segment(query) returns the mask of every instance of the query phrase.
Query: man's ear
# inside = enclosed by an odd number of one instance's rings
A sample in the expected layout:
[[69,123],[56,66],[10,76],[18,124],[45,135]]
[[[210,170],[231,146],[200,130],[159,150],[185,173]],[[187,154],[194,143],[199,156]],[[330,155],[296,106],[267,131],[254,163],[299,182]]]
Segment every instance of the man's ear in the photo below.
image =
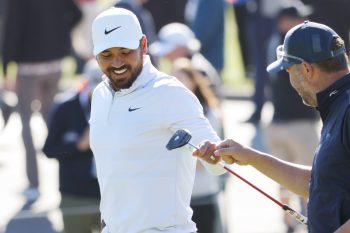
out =
[[312,64],[307,62],[303,62],[302,64],[303,72],[302,70],[304,77],[305,77],[310,81],[314,76],[315,68]]
[[143,54],[147,54],[148,50],[147,41],[147,37],[144,35],[143,34],[141,41],[141,48],[143,52]]

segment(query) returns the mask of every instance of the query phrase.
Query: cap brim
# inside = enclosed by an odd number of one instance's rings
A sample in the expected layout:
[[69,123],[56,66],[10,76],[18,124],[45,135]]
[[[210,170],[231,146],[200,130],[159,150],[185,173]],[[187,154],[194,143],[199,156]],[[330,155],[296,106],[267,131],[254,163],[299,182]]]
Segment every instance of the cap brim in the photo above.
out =
[[280,58],[267,66],[267,72],[272,73],[276,73],[283,70],[287,69],[289,67],[294,64],[289,61],[286,60],[282,58]]
[[138,40],[128,40],[126,41],[108,41],[103,44],[98,45],[100,46],[95,46],[93,50],[93,53],[95,56],[105,50],[111,48],[116,47],[121,48],[125,48],[134,50],[138,48],[140,44],[140,41]]
[[160,57],[165,55],[173,51],[176,46],[177,45],[175,45],[168,43],[155,42],[150,45],[149,50],[150,54]]

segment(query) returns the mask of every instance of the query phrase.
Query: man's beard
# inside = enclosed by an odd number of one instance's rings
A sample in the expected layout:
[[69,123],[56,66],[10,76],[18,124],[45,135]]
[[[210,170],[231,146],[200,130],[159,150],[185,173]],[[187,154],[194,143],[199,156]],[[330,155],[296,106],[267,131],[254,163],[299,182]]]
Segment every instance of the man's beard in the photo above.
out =
[[[120,82],[116,81],[115,81],[111,78],[113,70],[114,69],[109,69],[108,72],[109,75],[107,76],[113,89],[116,91],[118,91],[122,89],[126,89],[130,88],[141,72],[143,67],[143,56],[141,60],[141,61],[131,72],[130,78],[129,79],[126,83],[122,84]],[[129,70],[131,70],[131,67],[129,66],[125,67]]]

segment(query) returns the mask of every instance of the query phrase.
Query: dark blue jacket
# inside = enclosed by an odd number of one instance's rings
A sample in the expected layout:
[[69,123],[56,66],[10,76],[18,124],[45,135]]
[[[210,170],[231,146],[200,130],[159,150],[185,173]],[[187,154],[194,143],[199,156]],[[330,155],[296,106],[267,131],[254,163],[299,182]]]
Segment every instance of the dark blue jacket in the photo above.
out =
[[317,94],[318,108],[323,122],[323,126],[321,134],[320,143],[316,152],[313,164],[311,176],[309,201],[308,205],[309,227],[309,232],[314,233],[332,233],[343,224],[350,219],[350,105],[350,73],[323,91]]
[[49,126],[47,139],[44,146],[43,151],[49,158],[56,158],[59,163],[59,189],[62,194],[68,194],[77,196],[92,197],[99,198],[100,196],[99,188],[97,180],[92,171],[93,154],[91,150],[84,152],[78,150],[76,144],[78,140],[88,126],[88,124],[84,110],[79,100],[79,94],[72,98],[60,103],[54,108]]
[[223,0],[214,1],[212,0],[200,0],[198,4],[197,12],[192,25],[190,26],[201,44],[201,49],[200,51],[209,62],[214,66],[217,71],[222,71],[224,64],[224,11],[225,5]]
[[113,6],[123,8],[129,10],[134,13],[137,17],[140,23],[142,30],[142,31],[147,37],[148,43],[150,44],[157,40],[157,35],[153,19],[151,14],[144,6],[133,3],[133,1],[120,1]]
[[16,0],[6,0],[6,4],[4,14],[4,25],[2,49],[2,56],[4,71],[5,74],[8,63],[12,61],[18,63],[46,62],[63,58],[71,53],[71,38],[70,34],[73,27],[78,23],[81,18],[81,12],[73,0],[32,0],[28,1]]

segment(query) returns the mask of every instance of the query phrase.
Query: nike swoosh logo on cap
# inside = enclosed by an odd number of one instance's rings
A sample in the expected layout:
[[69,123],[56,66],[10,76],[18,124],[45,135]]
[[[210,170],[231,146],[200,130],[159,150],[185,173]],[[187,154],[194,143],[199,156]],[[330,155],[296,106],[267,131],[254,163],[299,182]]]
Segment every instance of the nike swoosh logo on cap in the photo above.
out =
[[104,34],[106,35],[121,27],[122,26],[119,26],[110,30],[105,29]]

